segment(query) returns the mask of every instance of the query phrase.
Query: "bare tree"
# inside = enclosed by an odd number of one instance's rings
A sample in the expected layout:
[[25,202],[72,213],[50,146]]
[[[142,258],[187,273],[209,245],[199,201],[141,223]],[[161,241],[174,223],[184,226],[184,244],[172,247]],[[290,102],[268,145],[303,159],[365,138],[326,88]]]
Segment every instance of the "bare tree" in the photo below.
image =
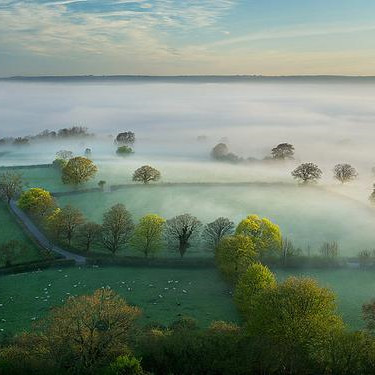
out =
[[290,258],[294,256],[299,256],[302,252],[301,248],[296,248],[291,240],[285,237],[286,238],[282,238],[281,244],[282,256],[283,264],[286,265],[287,263],[288,258]]
[[374,260],[374,251],[367,250],[363,250],[358,253],[358,257],[359,263],[361,268],[364,268],[372,264]]
[[128,243],[134,228],[134,225],[129,212],[128,212],[123,204],[116,204],[107,211],[104,215],[103,223],[102,228],[102,240],[103,244],[108,250],[114,254],[120,250],[124,246]]
[[202,224],[197,218],[189,214],[184,214],[175,217],[169,220],[167,220],[165,233],[168,241],[173,244],[177,243],[179,252],[182,258],[190,246],[190,242],[193,236],[196,235]]
[[358,174],[355,168],[353,167],[349,164],[337,164],[334,168],[334,178],[341,182],[342,183],[348,182],[356,178],[357,178]]
[[50,230],[56,234],[57,236],[61,235],[65,236],[70,247],[73,237],[78,227],[84,223],[84,218],[82,212],[78,209],[69,205],[67,205],[61,209],[57,209],[47,220],[47,224]]
[[316,164],[312,163],[304,163],[295,168],[291,173],[294,178],[302,181],[303,183],[314,182],[321,178],[322,174],[321,170]]
[[214,221],[205,225],[202,236],[208,245],[212,248],[216,248],[222,238],[225,236],[233,234],[234,228],[234,223],[227,218],[219,217]]
[[14,171],[8,171],[0,175],[0,196],[4,198],[8,203],[12,200],[11,199],[18,195],[22,191],[23,183],[22,175]]
[[320,250],[320,254],[324,257],[329,258],[334,258],[338,256],[339,250],[338,243],[335,241],[331,241],[333,242],[324,242]]
[[79,226],[77,235],[86,252],[90,251],[92,245],[98,241],[99,241],[102,229],[101,225],[98,224],[94,222],[87,222]]
[[271,150],[272,157],[275,159],[283,160],[288,159],[293,159],[294,153],[294,146],[288,143],[281,143]]

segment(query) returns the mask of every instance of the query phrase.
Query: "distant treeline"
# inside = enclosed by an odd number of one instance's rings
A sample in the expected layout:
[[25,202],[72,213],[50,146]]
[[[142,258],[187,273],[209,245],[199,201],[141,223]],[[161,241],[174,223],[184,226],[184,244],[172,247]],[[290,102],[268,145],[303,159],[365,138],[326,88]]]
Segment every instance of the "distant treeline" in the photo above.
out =
[[195,75],[173,76],[122,75],[97,76],[91,75],[81,75],[79,76],[21,76],[9,77],[0,79],[4,81],[15,81],[34,82],[41,81],[63,83],[67,82],[116,81],[150,82],[185,83],[236,83],[249,82],[276,83],[280,82],[293,83],[303,83],[307,82],[322,83],[330,82],[331,83],[349,83],[353,82],[364,83],[373,83],[375,80],[375,76],[352,76],[330,75],[306,75],[274,76],[252,75]]
[[80,126],[74,126],[69,128],[63,128],[56,131],[45,130],[35,135],[30,135],[22,137],[6,137],[0,138],[0,145],[10,145],[8,144],[19,146],[26,145],[30,143],[30,141],[47,140],[77,138],[93,137],[95,135],[88,132],[88,128]]

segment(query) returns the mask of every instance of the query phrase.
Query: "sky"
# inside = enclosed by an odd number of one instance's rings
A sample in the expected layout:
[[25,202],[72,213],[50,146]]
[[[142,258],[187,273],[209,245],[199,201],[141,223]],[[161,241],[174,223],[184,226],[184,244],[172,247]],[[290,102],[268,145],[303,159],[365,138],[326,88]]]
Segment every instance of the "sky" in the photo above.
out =
[[90,74],[101,75],[124,74],[167,75],[202,74],[234,74],[293,75],[314,74],[375,75],[375,1],[371,0],[39,0],[0,0],[0,76],[27,75],[73,75]]

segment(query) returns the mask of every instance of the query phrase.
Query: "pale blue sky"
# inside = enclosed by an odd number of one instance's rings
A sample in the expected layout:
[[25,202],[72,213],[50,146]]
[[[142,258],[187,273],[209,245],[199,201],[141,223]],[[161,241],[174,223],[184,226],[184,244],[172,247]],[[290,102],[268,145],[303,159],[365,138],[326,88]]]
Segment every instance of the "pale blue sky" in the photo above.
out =
[[330,74],[375,75],[375,1],[371,0],[40,0],[0,0],[0,76],[54,74],[160,74],[165,75],[188,74],[262,74],[269,75],[292,74]]

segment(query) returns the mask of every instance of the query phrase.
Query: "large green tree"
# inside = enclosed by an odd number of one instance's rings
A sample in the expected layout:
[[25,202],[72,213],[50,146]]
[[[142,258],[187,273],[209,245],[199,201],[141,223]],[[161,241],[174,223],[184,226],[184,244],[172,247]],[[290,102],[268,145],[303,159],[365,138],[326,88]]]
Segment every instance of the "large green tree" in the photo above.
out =
[[60,209],[55,210],[52,215],[47,218],[47,225],[55,234],[59,235],[63,235],[66,239],[70,247],[74,235],[75,235],[78,227],[84,223],[84,217],[81,211],[78,209],[69,205],[68,205]]
[[253,240],[248,236],[241,234],[223,237],[219,243],[215,251],[215,258],[218,267],[225,277],[232,281],[236,281],[238,278],[247,268],[251,264],[255,261],[257,254]]
[[313,360],[314,353],[318,352],[331,335],[343,330],[344,326],[342,320],[336,313],[335,295],[331,290],[320,287],[314,279],[290,277],[276,287],[266,288],[256,294],[248,312],[247,321],[247,330],[254,340],[259,340],[262,353],[266,361],[277,373],[298,374]]
[[62,170],[62,180],[64,184],[71,184],[76,186],[83,183],[88,181],[96,174],[98,170],[96,166],[91,160],[84,157],[75,157],[71,159],[67,163]]
[[162,249],[163,242],[162,241],[162,237],[165,221],[166,220],[158,215],[154,214],[148,214],[141,218],[138,224],[135,228],[132,238],[131,243],[134,249],[143,253],[146,258],[151,254],[154,254]]
[[235,290],[234,299],[237,307],[244,317],[246,319],[251,319],[251,314],[255,297],[259,293],[265,289],[276,287],[277,284],[275,276],[268,268],[260,263],[252,263],[243,274],[241,274],[236,285]]
[[267,218],[261,218],[256,215],[249,215],[239,223],[236,229],[236,234],[240,234],[248,236],[254,241],[255,248],[261,258],[263,256],[267,253],[277,252],[281,251],[281,245],[282,239],[281,232],[279,226],[275,224]]
[[158,181],[161,177],[161,176],[160,172],[156,169],[150,166],[146,165],[145,165],[134,171],[132,179],[136,182],[141,182],[145,184],[147,184],[152,181]]
[[116,204],[109,209],[104,215],[103,219],[102,232],[102,241],[105,248],[109,250],[112,254],[116,253],[128,243],[134,229],[134,225],[130,213],[128,212],[123,204]]
[[70,297],[65,304],[53,310],[50,315],[41,322],[41,333],[44,339],[44,355],[51,359],[61,369],[69,369],[69,373],[79,374],[83,373],[92,374],[99,366],[107,363],[128,350],[127,348],[131,330],[140,313],[140,309],[128,305],[125,300],[111,290],[102,288],[96,291],[91,295],[85,295],[77,297]]
[[294,146],[288,143],[282,143],[280,144],[279,144],[271,150],[272,156],[275,159],[282,160],[289,159],[293,159],[294,153]]
[[321,178],[323,174],[321,170],[316,164],[310,162],[308,163],[304,163],[300,165],[291,172],[291,175],[296,179],[300,181],[305,184],[310,183],[314,183]]
[[56,202],[50,192],[40,188],[32,188],[22,193],[18,201],[18,204],[20,208],[32,214],[40,217],[44,217],[50,213],[56,206]]

